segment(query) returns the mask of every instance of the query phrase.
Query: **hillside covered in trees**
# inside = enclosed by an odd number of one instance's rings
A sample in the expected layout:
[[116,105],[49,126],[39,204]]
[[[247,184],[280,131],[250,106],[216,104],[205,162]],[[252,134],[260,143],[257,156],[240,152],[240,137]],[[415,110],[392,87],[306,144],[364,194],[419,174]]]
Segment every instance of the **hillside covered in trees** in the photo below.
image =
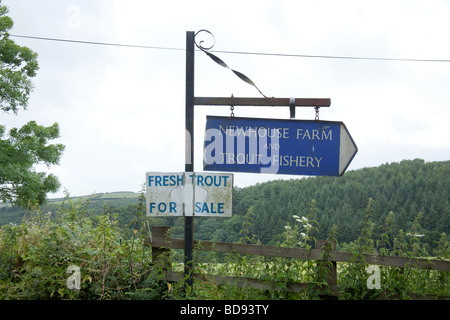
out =
[[[390,235],[402,234],[417,237],[434,248],[442,234],[450,235],[450,161],[424,163],[422,159],[415,159],[347,172],[343,177],[313,177],[298,179],[271,181],[244,188],[235,188],[233,198],[233,216],[229,218],[195,218],[195,239],[236,242],[245,237],[261,244],[276,244],[286,225],[295,223],[294,215],[301,217],[313,213],[317,229],[315,239],[326,239],[332,225],[338,225],[337,239],[339,244],[348,243],[356,239],[360,234],[364,217],[370,203],[370,220],[374,225],[375,236],[382,233],[387,216],[392,220],[389,231]],[[144,217],[138,211],[138,193],[134,198],[128,194],[122,198],[121,193],[111,193],[108,197],[95,195],[85,202],[88,210],[97,213],[105,211],[116,212],[126,234],[130,235],[138,220],[142,221]],[[149,218],[149,225],[173,225],[173,237],[184,237],[184,218],[160,218]],[[4,207],[0,209],[0,224],[5,224],[11,221],[17,223],[24,214],[20,209]],[[40,210],[56,212],[61,204],[54,201]]]
[[355,240],[360,234],[366,209],[371,198],[371,220],[375,225],[374,232],[379,234],[389,213],[393,218],[390,232],[394,235],[402,231],[406,234],[411,233],[414,221],[418,221],[419,227],[412,236],[421,237],[432,246],[438,241],[441,234],[450,235],[450,161],[425,163],[422,159],[415,159],[347,172],[343,177],[315,177],[311,178],[273,181],[235,190],[234,198],[233,217],[222,221],[218,219],[198,222],[197,237],[219,241],[237,241],[244,221],[244,217],[250,209],[251,228],[249,228],[250,236],[257,239],[263,244],[276,242],[278,235],[282,233],[286,224],[295,222],[293,216],[307,216],[313,205],[318,226],[317,239],[326,239],[332,225],[338,225],[338,242],[345,243]]

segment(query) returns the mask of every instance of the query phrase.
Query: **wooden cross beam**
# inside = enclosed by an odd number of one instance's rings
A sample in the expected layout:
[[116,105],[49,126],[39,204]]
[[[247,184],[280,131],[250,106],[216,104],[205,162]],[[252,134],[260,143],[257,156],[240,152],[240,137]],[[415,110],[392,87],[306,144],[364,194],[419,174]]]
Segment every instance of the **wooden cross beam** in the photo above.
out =
[[194,105],[221,106],[266,106],[277,107],[284,106],[288,107],[292,106],[292,101],[296,107],[329,107],[331,104],[331,99],[327,98],[268,98],[226,97],[194,97]]

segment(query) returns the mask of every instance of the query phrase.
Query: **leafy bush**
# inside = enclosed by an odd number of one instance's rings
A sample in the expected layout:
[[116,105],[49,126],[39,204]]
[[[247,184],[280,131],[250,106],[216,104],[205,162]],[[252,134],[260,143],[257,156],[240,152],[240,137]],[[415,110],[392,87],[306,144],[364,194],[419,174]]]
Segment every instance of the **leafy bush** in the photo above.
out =
[[[186,278],[176,283],[163,281],[164,261],[151,261],[151,248],[143,246],[149,229],[148,220],[144,218],[144,196],[141,194],[134,221],[125,227],[119,227],[117,216],[106,206],[102,214],[92,214],[88,209],[88,202],[63,202],[55,215],[37,211],[23,219],[22,224],[10,224],[0,227],[0,299],[78,299],[87,300],[110,299],[319,299],[330,295],[327,280],[331,255],[334,250],[331,244],[336,242],[338,231],[336,225],[331,226],[327,241],[323,251],[323,261],[317,261],[278,257],[265,257],[232,253],[204,252],[194,248],[194,272],[202,276],[194,280],[192,286],[187,285]],[[420,223],[422,215],[418,214],[409,232],[402,231],[392,234],[391,228],[394,212],[389,212],[383,225],[379,227],[371,221],[374,201],[369,199],[362,222],[360,238],[347,244],[337,244],[339,251],[349,251],[353,256],[352,263],[338,263],[339,299],[411,298],[410,292],[422,297],[450,296],[450,272],[410,268],[380,267],[380,289],[369,289],[367,284],[369,263],[364,259],[364,254],[393,255],[414,259],[419,258],[450,259],[450,246],[446,235],[442,234],[436,248],[432,250],[420,241]],[[279,247],[296,247],[310,249],[317,247],[318,224],[316,220],[317,204],[313,199],[308,212],[292,216],[291,223],[287,223],[283,233],[277,237]],[[271,289],[255,289],[248,286],[239,287],[232,284],[217,284],[211,274],[237,277],[241,283],[247,278],[259,279],[264,283],[272,285]],[[252,231],[254,208],[250,207],[243,220],[240,243],[259,244],[259,240]],[[165,259],[171,262],[173,268],[181,269],[180,257],[176,250],[169,250]],[[285,290],[293,282],[310,283],[302,292],[289,292]],[[70,270],[79,270],[79,283],[72,281],[77,274]]]
[[[3,226],[0,231],[0,299],[126,299],[134,296],[129,294],[149,284],[148,274],[152,269],[149,250],[143,247],[143,235],[137,235],[137,229],[131,239],[123,239],[121,231],[113,214],[107,212],[93,218],[88,211],[86,203],[64,203],[55,216],[37,211],[20,224],[11,224]],[[80,273],[79,290],[68,288],[67,279],[72,275],[67,270],[71,266],[79,267]],[[138,293],[134,298],[139,298]]]

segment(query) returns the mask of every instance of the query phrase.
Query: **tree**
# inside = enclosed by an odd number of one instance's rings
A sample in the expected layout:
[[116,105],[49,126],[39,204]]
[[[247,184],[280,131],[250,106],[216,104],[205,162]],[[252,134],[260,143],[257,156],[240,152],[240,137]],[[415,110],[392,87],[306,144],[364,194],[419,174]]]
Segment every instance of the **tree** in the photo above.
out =
[[[0,201],[7,202],[25,208],[36,205],[42,205],[45,201],[48,192],[56,192],[60,186],[58,179],[53,175],[35,171],[35,165],[44,164],[48,167],[53,164],[58,164],[64,148],[62,144],[49,144],[49,141],[59,137],[59,125],[55,123],[48,127],[40,126],[34,121],[30,121],[20,129],[12,128],[7,134],[5,126],[0,124]],[[20,108],[27,109],[29,96],[33,88],[31,79],[35,76],[38,69],[37,54],[28,48],[17,45],[9,37],[8,31],[13,27],[13,20],[7,16],[8,8],[2,5],[0,0],[0,109],[4,112],[13,112],[16,116]]]

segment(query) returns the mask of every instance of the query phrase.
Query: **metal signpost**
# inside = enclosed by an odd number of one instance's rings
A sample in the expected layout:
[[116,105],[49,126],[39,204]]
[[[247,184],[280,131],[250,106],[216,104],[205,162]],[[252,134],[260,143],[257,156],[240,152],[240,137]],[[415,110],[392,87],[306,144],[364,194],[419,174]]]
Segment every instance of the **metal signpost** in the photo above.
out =
[[[194,227],[194,216],[230,217],[232,213],[232,198],[233,178],[232,174],[194,173],[194,105],[221,106],[230,106],[233,114],[229,117],[207,117],[207,121],[204,144],[204,170],[305,175],[317,175],[338,176],[342,175],[357,152],[357,148],[343,122],[319,121],[318,112],[320,107],[329,107],[331,102],[329,98],[267,98],[248,77],[230,68],[219,58],[208,51],[213,46],[203,47],[203,40],[196,44],[195,37],[203,31],[215,38],[208,30],[201,30],[196,33],[189,30],[186,34],[186,87],[185,110],[185,172],[160,173],[150,172],[146,174],[147,198],[147,216],[184,216],[185,222],[184,274],[187,278],[186,284],[192,286],[193,280],[191,276],[193,255]],[[205,97],[194,97],[194,62],[195,46],[221,66],[229,69],[242,80],[255,87],[265,98]],[[234,106],[285,107],[289,107],[291,120],[235,118],[233,112]],[[316,121],[294,120],[296,107],[313,107],[316,111]]]
[[[186,67],[185,118],[185,169],[186,173],[193,172],[194,154],[194,80],[195,34],[194,32],[186,32]],[[185,276],[188,276],[187,285],[192,286],[193,280],[191,276],[190,276],[193,264],[194,219],[194,216],[185,216],[185,227],[184,233],[185,237],[184,260],[184,272]]]

